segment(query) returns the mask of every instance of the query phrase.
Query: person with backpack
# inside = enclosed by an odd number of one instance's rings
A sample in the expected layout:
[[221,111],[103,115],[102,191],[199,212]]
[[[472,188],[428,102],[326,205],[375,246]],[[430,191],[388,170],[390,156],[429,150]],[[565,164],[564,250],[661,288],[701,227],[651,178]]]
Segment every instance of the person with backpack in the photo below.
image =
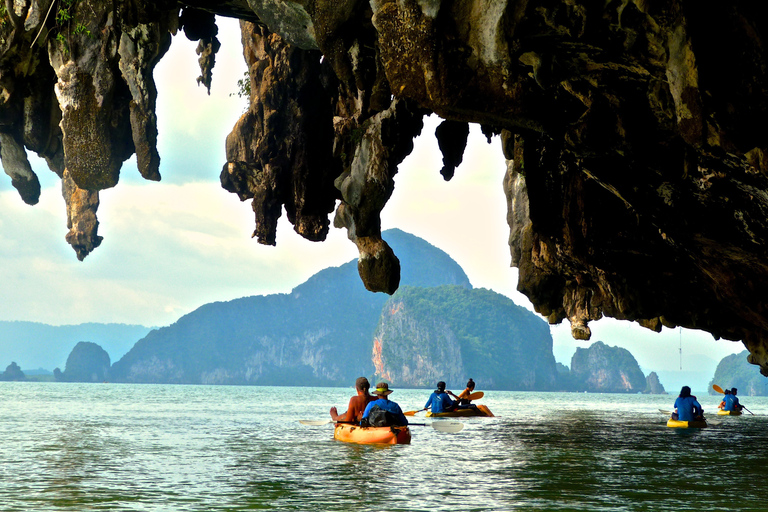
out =
[[398,404],[388,399],[388,395],[393,392],[385,382],[379,382],[371,393],[379,398],[369,403],[364,410],[361,422],[361,426],[372,426],[376,427],[385,426],[389,426],[408,425],[408,421]]

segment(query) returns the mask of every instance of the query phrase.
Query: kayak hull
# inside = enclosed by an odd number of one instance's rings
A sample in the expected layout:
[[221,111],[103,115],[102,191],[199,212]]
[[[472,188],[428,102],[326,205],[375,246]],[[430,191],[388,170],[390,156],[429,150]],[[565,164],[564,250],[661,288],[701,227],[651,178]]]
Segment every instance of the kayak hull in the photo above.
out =
[[334,432],[334,438],[340,441],[359,444],[385,444],[389,445],[400,444],[410,444],[411,440],[411,434],[408,426],[376,427],[364,427],[354,424],[349,424],[337,423]]
[[470,417],[474,416],[487,417],[495,417],[487,406],[483,405],[477,405],[476,408],[463,408],[447,412],[437,413],[427,412],[425,417]]
[[674,428],[706,428],[707,424],[706,420],[685,421],[675,420],[670,418],[667,422],[667,427]]
[[723,410],[718,410],[717,414],[719,415],[723,415],[738,416],[742,415],[742,412],[733,410],[729,411]]

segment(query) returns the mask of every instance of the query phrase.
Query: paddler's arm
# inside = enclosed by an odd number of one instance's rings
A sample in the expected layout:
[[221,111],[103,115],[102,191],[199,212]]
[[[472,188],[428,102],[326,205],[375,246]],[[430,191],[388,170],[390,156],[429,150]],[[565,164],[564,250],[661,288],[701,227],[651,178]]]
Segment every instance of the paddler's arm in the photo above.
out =
[[330,415],[333,421],[345,421],[346,419],[346,412],[340,415],[338,414],[337,409],[335,406],[330,408]]

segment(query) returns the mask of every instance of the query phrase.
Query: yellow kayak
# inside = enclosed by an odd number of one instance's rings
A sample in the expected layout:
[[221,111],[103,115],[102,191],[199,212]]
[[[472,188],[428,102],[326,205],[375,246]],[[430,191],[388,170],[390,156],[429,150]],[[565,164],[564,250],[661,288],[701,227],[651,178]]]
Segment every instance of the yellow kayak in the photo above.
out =
[[670,418],[667,422],[667,427],[674,428],[706,428],[707,424],[706,420],[702,420],[686,421],[675,420]]
[[733,410],[729,411],[723,410],[718,410],[717,414],[720,415],[726,415],[737,416],[742,415],[742,412]]
[[425,417],[469,417],[473,416],[488,417],[494,417],[494,415],[486,405],[477,405],[476,407],[460,408],[453,411],[438,413],[427,412]]
[[411,434],[408,426],[374,427],[362,427],[355,424],[341,423],[337,423],[334,432],[334,438],[340,441],[361,444],[410,444],[411,440]]

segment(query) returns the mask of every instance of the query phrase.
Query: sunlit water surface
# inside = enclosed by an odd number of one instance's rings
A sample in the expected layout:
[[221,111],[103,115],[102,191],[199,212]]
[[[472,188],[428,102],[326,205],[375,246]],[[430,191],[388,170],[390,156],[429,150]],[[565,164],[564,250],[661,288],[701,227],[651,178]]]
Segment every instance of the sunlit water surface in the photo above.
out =
[[[411,445],[387,447],[358,446],[334,441],[332,425],[312,427],[301,425],[298,419],[326,419],[332,404],[344,411],[352,388],[252,387],[33,383],[0,383],[0,511],[96,510],[123,511],[233,511],[242,510],[373,511],[610,510],[625,511],[696,510],[768,510],[768,398],[741,397],[755,416],[709,418],[721,422],[707,429],[684,432],[667,428],[659,409],[671,410],[674,396],[510,392],[488,391],[482,401],[499,417],[461,419],[466,425],[460,433],[442,433],[428,426],[413,426]],[[421,409],[431,390],[397,390],[391,397],[405,410]],[[715,411],[719,396],[698,396],[706,411]],[[420,413],[413,422],[429,423]]]

